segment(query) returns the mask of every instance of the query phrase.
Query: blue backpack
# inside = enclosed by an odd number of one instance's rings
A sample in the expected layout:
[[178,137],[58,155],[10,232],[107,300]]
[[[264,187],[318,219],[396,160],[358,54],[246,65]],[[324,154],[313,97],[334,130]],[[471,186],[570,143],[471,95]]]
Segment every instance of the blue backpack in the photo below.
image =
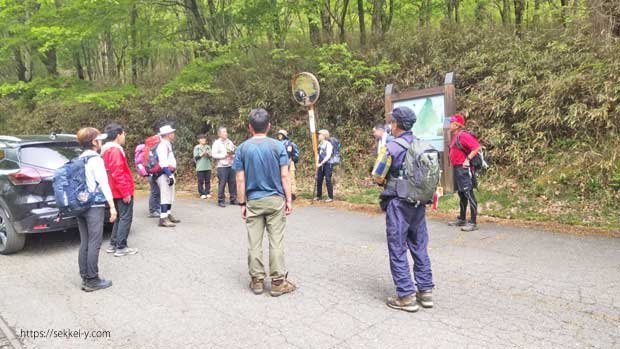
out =
[[335,137],[331,136],[328,140],[332,145],[333,147],[333,152],[330,161],[332,164],[336,165],[341,163],[341,153],[342,143]]
[[[299,160],[300,154],[298,146],[293,142],[287,139],[286,139],[284,143],[286,149],[289,156],[294,163],[297,163]],[[288,147],[291,146],[293,152],[289,153],[288,152]]]
[[97,155],[90,156],[74,158],[65,164],[55,172],[53,179],[53,187],[56,204],[61,214],[79,215],[89,209],[93,204],[106,202],[105,198],[100,190],[93,192],[89,191],[86,180],[85,166],[89,159]]

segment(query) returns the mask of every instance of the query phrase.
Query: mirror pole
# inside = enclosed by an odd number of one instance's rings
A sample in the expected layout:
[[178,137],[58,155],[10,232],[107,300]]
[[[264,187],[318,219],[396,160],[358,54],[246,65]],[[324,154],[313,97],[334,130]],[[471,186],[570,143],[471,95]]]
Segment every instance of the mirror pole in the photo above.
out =
[[309,125],[312,138],[313,150],[315,162],[314,161],[314,166],[316,166],[316,162],[317,164],[319,160],[318,153],[318,141],[316,131],[316,126],[314,108],[312,104],[308,108]]

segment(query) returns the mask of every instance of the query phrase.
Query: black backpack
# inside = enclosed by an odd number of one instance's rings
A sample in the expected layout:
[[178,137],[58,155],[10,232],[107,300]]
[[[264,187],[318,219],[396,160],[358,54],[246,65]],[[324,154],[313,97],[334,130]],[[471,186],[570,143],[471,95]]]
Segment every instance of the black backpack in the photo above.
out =
[[[490,165],[485,161],[484,156],[482,149],[470,160],[470,164],[474,171],[486,171]],[[460,140],[460,136],[462,132],[457,135],[456,139],[455,144],[458,148],[460,150],[467,156],[469,155],[464,148]],[[476,135],[469,131],[462,131],[466,132],[472,136],[477,139]]]

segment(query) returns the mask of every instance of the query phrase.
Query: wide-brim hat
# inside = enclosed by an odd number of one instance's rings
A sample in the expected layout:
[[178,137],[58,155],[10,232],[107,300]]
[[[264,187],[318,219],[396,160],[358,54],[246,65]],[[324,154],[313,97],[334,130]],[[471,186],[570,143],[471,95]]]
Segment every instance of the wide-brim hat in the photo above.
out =
[[106,133],[102,133],[98,135],[95,139],[96,140],[102,140],[102,141],[107,139],[108,138],[108,134]]
[[170,125],[166,125],[162,127],[160,127],[159,132],[159,134],[163,136],[164,135],[170,134],[175,132],[177,130],[173,129]]
[[288,134],[286,130],[280,129],[282,130],[280,130],[276,133],[281,134],[285,137],[288,137]]

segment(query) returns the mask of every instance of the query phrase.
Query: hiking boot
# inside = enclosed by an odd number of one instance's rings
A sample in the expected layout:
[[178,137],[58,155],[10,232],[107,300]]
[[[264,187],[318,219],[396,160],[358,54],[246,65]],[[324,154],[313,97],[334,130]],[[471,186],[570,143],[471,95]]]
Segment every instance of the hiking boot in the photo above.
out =
[[271,283],[271,288],[270,295],[273,297],[277,297],[282,295],[288,293],[294,292],[297,288],[294,284],[287,280],[288,276],[288,272],[283,279],[276,280],[272,280]]
[[101,279],[97,276],[96,278],[84,281],[81,287],[82,290],[86,292],[91,292],[107,288],[111,286],[112,286],[112,281],[108,280]]
[[263,293],[264,291],[264,280],[253,277],[252,278],[250,284],[250,288],[255,295],[259,295]]
[[238,205],[238,201],[236,200],[232,200],[231,202],[230,200],[230,205]]
[[420,308],[416,302],[414,295],[410,295],[405,297],[392,297],[388,298],[387,302],[387,306],[394,309],[401,310],[409,312],[417,312]]
[[116,250],[115,246],[110,245],[107,249],[106,247],[106,253],[115,253],[116,251]]
[[116,250],[116,251],[114,254],[115,257],[120,257],[128,255],[132,255],[138,253],[138,249],[134,248],[124,247],[126,248]]
[[458,220],[448,222],[448,226],[454,226],[461,227],[466,225],[467,224],[466,220],[465,220],[458,218],[456,219]]
[[154,211],[149,213],[148,218],[160,218],[160,212],[156,211]]
[[422,291],[417,293],[416,296],[417,301],[425,308],[432,308],[434,305],[432,297],[432,290],[428,290],[426,291]]
[[460,229],[462,230],[460,231],[469,232],[473,231],[478,230],[477,224],[473,223],[468,223]]
[[159,222],[159,226],[162,227],[175,227],[176,225],[170,221],[169,222],[168,218],[160,218]]
[[168,220],[173,223],[179,223],[182,221],[178,219],[171,214],[168,215]]
[[223,202],[218,202],[218,206],[223,208],[226,207],[225,203]]

